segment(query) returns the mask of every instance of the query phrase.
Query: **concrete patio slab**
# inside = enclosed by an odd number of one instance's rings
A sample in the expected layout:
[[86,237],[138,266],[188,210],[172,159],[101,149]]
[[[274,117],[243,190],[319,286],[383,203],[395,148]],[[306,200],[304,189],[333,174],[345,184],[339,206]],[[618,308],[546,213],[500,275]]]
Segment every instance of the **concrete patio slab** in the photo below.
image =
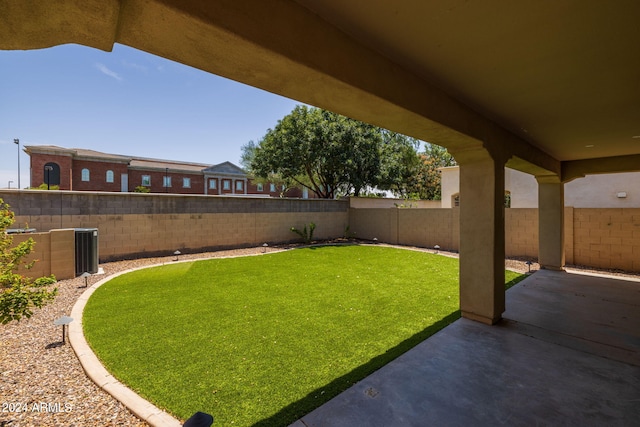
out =
[[596,278],[560,272],[540,271],[507,292],[507,311],[501,324],[492,327],[465,319],[457,321],[319,408],[297,421],[293,426],[463,426],[600,425],[615,426],[638,425],[640,418],[640,368],[635,362],[639,353],[638,327],[640,320],[640,283],[614,279]]

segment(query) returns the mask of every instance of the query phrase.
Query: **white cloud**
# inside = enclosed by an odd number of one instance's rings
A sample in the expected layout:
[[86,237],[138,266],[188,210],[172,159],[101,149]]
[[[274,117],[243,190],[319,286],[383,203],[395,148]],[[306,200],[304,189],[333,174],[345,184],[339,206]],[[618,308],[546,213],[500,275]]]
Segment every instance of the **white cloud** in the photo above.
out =
[[128,68],[130,68],[146,74],[147,74],[148,70],[146,66],[140,65],[136,63],[130,62],[123,60],[122,65]]
[[98,70],[102,72],[102,73],[119,81],[122,81],[123,79],[119,74],[111,70],[103,64],[101,63],[96,63],[95,65]]

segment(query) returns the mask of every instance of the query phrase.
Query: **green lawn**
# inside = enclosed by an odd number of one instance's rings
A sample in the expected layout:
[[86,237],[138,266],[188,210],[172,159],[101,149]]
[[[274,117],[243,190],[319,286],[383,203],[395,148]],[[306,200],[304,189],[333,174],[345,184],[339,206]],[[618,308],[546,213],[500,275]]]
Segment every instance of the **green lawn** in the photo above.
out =
[[[458,318],[458,260],[428,253],[373,246],[326,246],[248,257],[180,263],[138,271],[118,277],[98,289],[88,302],[84,315],[84,331],[91,346],[110,372],[141,395],[184,420],[199,410],[215,416],[215,425],[287,425],[425,339]],[[506,281],[520,280],[521,276],[507,271]]]

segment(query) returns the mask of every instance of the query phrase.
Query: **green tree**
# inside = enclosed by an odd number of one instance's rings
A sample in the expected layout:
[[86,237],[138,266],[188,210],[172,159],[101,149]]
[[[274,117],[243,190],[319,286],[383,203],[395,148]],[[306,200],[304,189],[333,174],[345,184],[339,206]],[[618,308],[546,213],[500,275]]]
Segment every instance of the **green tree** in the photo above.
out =
[[358,195],[368,186],[376,185],[380,170],[380,151],[381,135],[378,128],[325,110],[298,105],[293,111],[278,122],[274,129],[269,129],[257,146],[247,148],[253,151],[253,158],[249,169],[258,178],[267,179],[274,176],[308,188],[321,198],[333,198],[341,194],[351,194]]
[[259,183],[266,185],[274,184],[280,191],[280,197],[284,197],[285,193],[290,189],[300,185],[292,179],[285,179],[281,174],[272,172],[268,173],[267,176],[262,177],[257,175],[253,168],[253,162],[255,157],[255,153],[258,146],[252,139],[249,142],[241,147],[241,157],[240,162],[243,169],[252,177],[251,180],[254,184]]
[[33,280],[16,272],[21,267],[27,269],[33,268],[35,261],[27,263],[22,259],[32,252],[35,242],[30,238],[12,248],[13,237],[5,231],[14,223],[15,217],[9,206],[0,198],[0,323],[5,324],[14,320],[18,321],[23,317],[30,318],[35,308],[40,308],[54,299],[57,292],[57,287],[50,291],[49,286],[56,281],[54,276],[43,277]]
[[445,148],[434,144],[426,143],[424,152],[419,154],[419,166],[417,171],[409,180],[407,184],[407,190],[410,195],[414,195],[423,200],[441,200],[441,176],[438,168],[457,165],[455,160]]
[[416,139],[397,133],[382,129],[381,130],[383,141],[381,148],[381,170],[377,186],[379,189],[392,191],[396,196],[403,197],[409,197],[414,190],[408,186],[419,171],[420,161],[417,151],[420,145],[420,141]]

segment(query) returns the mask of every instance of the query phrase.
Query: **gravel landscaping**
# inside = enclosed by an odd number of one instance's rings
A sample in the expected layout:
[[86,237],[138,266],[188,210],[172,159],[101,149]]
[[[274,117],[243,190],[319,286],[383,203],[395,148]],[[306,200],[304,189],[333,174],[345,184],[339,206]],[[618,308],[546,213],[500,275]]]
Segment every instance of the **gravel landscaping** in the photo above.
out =
[[[146,426],[121,404],[87,378],[69,343],[62,345],[61,327],[53,324],[54,320],[64,315],[68,315],[77,299],[85,290],[83,278],[57,282],[59,294],[53,303],[36,312],[32,318],[0,326],[0,426]],[[106,276],[122,271],[143,266],[173,262],[173,257],[161,257],[100,264]],[[180,260],[261,254],[265,248],[252,248],[187,255],[181,255]],[[506,261],[506,268],[520,272],[527,272],[529,268],[524,259]],[[591,269],[586,271],[611,274],[638,279],[640,275]],[[91,284],[106,277],[101,275],[89,278]],[[267,252],[282,251],[285,247],[268,247]],[[456,256],[458,255],[441,251],[442,255]],[[531,267],[532,272],[537,269],[538,265],[534,263]],[[419,248],[406,249],[425,250]]]

